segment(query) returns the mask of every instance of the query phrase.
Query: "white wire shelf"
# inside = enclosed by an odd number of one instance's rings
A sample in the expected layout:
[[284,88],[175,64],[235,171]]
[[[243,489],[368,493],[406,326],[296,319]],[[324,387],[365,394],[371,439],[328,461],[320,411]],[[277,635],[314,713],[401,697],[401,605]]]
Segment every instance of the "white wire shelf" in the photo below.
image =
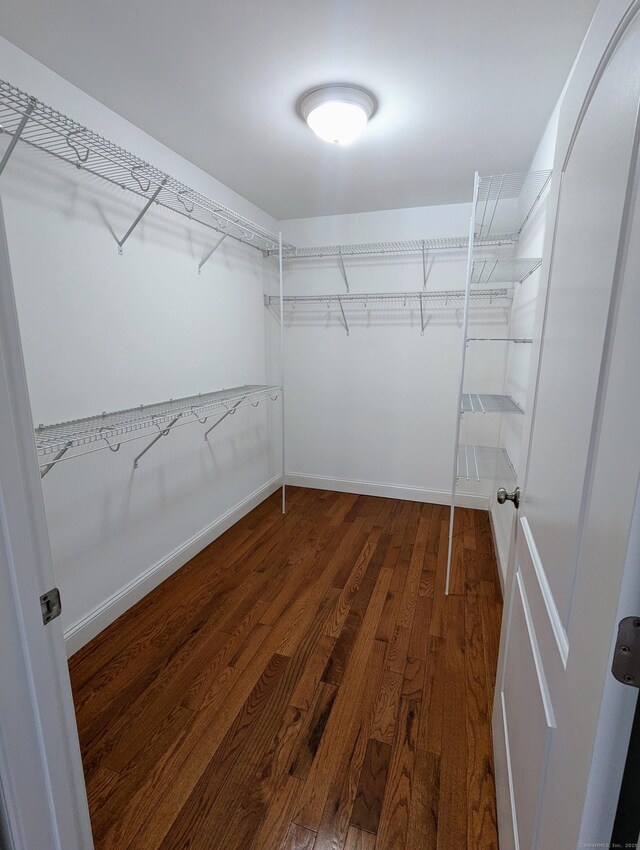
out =
[[[419,291],[333,294],[311,295],[288,295],[283,298],[285,310],[295,310],[299,307],[326,308],[337,307],[341,304],[368,309],[371,305],[387,304],[399,307],[419,307],[421,302],[426,306],[431,305],[459,307],[464,303],[465,290],[445,290],[437,291],[421,290]],[[491,289],[475,290],[470,293],[470,300],[476,305],[484,305],[492,307],[509,307],[513,298],[513,291],[507,288],[493,288]],[[280,297],[264,295],[265,306],[280,310]]]
[[[419,321],[422,335],[433,317],[442,318],[451,310],[460,311],[464,305],[465,290],[453,290],[437,291],[421,290],[403,292],[354,293],[319,295],[296,295],[284,296],[284,313],[290,315],[309,316],[319,313],[328,314],[333,310],[346,333],[350,334],[350,323],[370,323],[375,320],[398,321],[401,313],[406,313],[413,323],[414,316]],[[499,311],[501,319],[506,321],[513,296],[513,290],[508,288],[474,290],[470,292],[470,301],[475,311],[484,310]],[[280,296],[264,295],[264,304],[277,320],[280,315]]]
[[512,342],[518,344],[533,344],[533,338],[515,337],[467,337],[467,343],[472,342]]
[[79,448],[84,450],[74,453],[73,457],[108,448],[115,453],[123,443],[149,436],[149,431],[155,429],[154,439],[165,435],[175,428],[198,422],[204,425],[210,416],[220,414],[224,417],[245,406],[257,406],[262,400],[276,400],[282,391],[278,385],[244,385],[231,388],[103,414],[51,425],[39,425],[35,430],[35,439],[38,456],[46,459],[40,464],[47,470],[69,450]]
[[[484,240],[491,238],[494,225],[502,232],[506,229],[519,235],[530,217],[538,201],[543,194],[550,180],[551,170],[534,171],[479,177],[476,213],[476,235],[474,246],[480,246]],[[496,218],[501,201],[514,201],[506,221],[502,209]]]
[[460,444],[458,448],[457,461],[457,474],[458,480],[474,481],[498,480],[509,483],[516,480],[517,476],[506,449],[497,447]]
[[[333,257],[352,257],[374,255],[389,255],[447,251],[457,251],[466,250],[468,246],[468,237],[464,236],[457,237],[445,237],[420,240],[406,240],[305,247],[296,248],[290,245],[283,249],[283,255],[285,259],[295,259]],[[474,243],[476,247],[499,247],[503,245],[512,245],[517,239],[517,234],[506,233],[492,235],[486,239],[477,239]]]
[[462,413],[504,413],[523,414],[524,412],[520,406],[509,396],[496,394],[488,394],[462,393]]
[[137,195],[223,234],[263,251],[278,253],[278,237],[265,228],[195,190],[10,84],[0,79],[0,123],[3,133],[10,137],[10,147],[15,135],[28,144]]
[[494,258],[490,259],[475,260],[472,268],[471,285],[488,285],[494,283],[516,282],[521,283],[537,270],[542,262],[541,258],[531,258],[501,259]]

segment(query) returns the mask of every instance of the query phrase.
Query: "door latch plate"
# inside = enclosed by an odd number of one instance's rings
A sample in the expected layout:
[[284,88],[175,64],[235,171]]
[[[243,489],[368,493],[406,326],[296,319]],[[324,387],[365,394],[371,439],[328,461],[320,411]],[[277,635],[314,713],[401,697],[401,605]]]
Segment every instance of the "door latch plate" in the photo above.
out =
[[43,623],[45,626],[61,614],[62,606],[59,588],[55,587],[40,597],[41,610]]
[[618,627],[618,632],[612,665],[612,672],[615,678],[624,684],[640,688],[640,617],[632,616],[621,620]]

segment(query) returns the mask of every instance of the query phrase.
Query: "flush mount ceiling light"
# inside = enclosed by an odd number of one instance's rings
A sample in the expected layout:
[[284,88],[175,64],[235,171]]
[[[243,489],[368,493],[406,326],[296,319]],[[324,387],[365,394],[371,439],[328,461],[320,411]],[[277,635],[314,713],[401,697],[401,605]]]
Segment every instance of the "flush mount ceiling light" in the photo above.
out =
[[339,84],[332,84],[315,89],[306,94],[300,103],[300,109],[302,116],[312,130],[319,138],[335,144],[348,145],[361,135],[376,106],[373,96],[365,90],[355,86]]

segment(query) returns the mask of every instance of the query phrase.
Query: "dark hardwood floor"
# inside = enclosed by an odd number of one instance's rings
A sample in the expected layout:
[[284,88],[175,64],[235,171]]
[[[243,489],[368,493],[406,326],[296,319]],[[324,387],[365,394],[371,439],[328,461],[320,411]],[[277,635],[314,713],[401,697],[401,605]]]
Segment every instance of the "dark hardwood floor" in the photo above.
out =
[[459,510],[451,596],[444,596],[449,509],[440,506],[289,487],[287,515],[281,516],[278,493],[268,499],[69,660],[96,846],[97,850],[402,850],[483,850],[497,847],[491,739],[491,707],[501,615],[501,597],[487,513]]

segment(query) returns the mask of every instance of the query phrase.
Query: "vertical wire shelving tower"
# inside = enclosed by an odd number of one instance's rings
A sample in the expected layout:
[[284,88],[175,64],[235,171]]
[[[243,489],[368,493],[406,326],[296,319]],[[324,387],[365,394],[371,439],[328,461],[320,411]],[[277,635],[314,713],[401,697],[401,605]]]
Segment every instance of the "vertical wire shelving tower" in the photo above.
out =
[[279,313],[280,355],[281,360],[280,365],[281,411],[281,438],[282,492],[281,505],[282,513],[286,514],[286,448],[285,425],[285,399],[284,395],[285,373],[285,338],[284,315],[284,284],[283,251],[282,232],[280,232],[278,238],[278,264],[280,308]]
[[[514,254],[518,238],[546,189],[551,175],[551,171],[532,171],[520,173],[481,177],[476,172],[474,179],[468,246],[465,294],[462,328],[460,374],[455,421],[455,435],[452,470],[451,504],[445,593],[449,595],[454,544],[455,511],[459,481],[465,477],[487,481],[495,481],[496,477],[505,475],[513,481],[518,477],[504,448],[497,446],[467,446],[460,443],[462,421],[465,414],[491,415],[524,414],[522,408],[508,395],[466,391],[467,348],[470,342],[527,344],[533,340],[505,336],[469,337],[469,324],[474,292],[491,282],[492,270],[499,262],[499,258],[487,258],[485,250],[481,259],[477,254],[478,250],[490,243],[492,233],[497,231],[514,233]],[[513,278],[510,282],[514,287],[522,282],[539,267],[541,259],[527,259],[518,272],[518,262],[514,264]]]

